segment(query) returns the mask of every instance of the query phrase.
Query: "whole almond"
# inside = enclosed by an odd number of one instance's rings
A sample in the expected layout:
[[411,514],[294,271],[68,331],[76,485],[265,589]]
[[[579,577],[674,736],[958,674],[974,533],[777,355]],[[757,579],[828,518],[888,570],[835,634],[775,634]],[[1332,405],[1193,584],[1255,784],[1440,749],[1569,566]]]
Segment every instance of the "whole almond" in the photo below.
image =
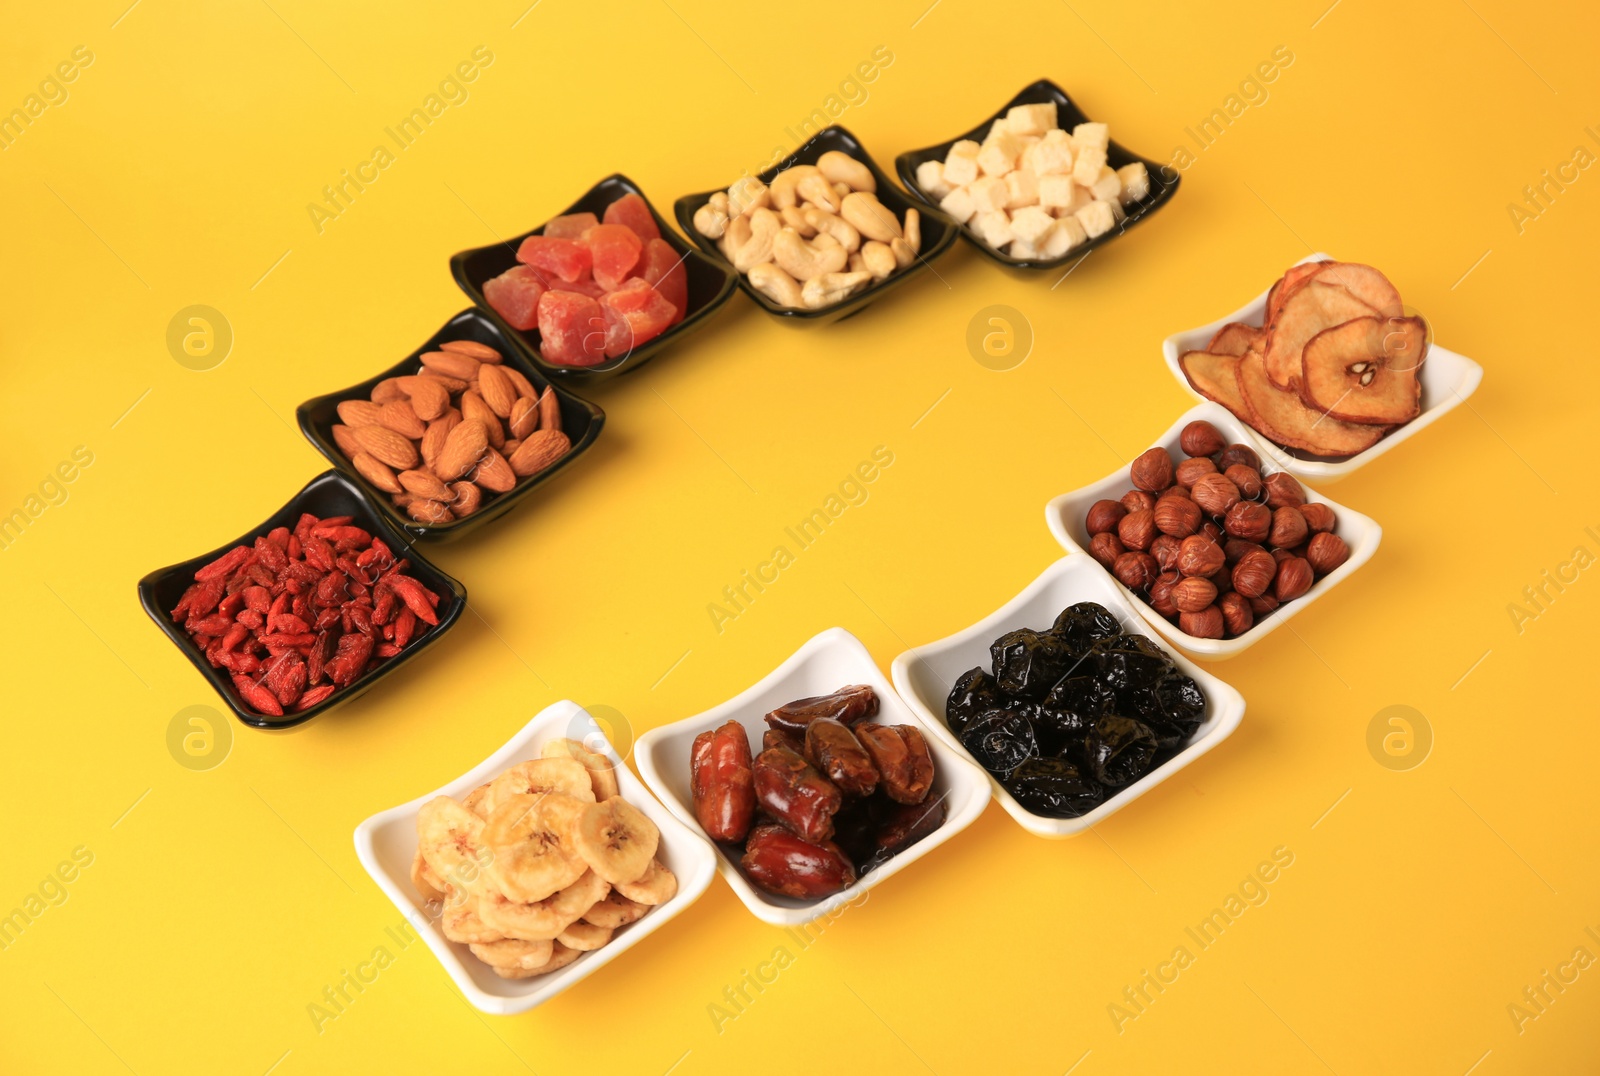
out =
[[353,399],[340,402],[336,408],[342,423],[353,428],[381,423],[382,405],[365,400]]
[[539,392],[529,379],[514,367],[507,365],[502,368],[516,388],[519,396],[536,400],[539,396]]
[[408,491],[420,497],[443,502],[450,502],[453,498],[450,487],[434,475],[424,470],[407,470],[398,474],[398,481]]
[[516,438],[508,438],[498,451],[509,460],[511,456],[522,443],[522,439]]
[[361,450],[393,468],[404,470],[414,467],[418,461],[418,454],[412,441],[403,435],[383,425],[366,425],[353,428],[354,437]]
[[461,379],[449,376],[438,371],[425,367],[419,372],[419,376],[425,377],[440,382],[450,394],[458,393],[468,388],[469,382]]
[[449,406],[450,392],[438,379],[416,376],[395,378],[398,389],[407,397],[416,415],[425,421],[430,421],[442,415]]
[[487,433],[489,444],[497,449],[504,444],[504,429],[499,417],[477,392],[469,389],[461,395],[461,409],[464,420],[476,420],[482,423]]
[[400,378],[385,378],[374,386],[370,395],[372,402],[380,404],[403,398],[404,394],[401,390],[399,384]]
[[522,443],[509,459],[511,469],[517,476],[528,476],[543,470],[565,455],[570,450],[570,440],[560,429],[542,429],[534,433]]
[[364,450],[354,436],[353,428],[342,424],[334,424],[331,428],[330,432],[338,448],[348,458],[352,458]]
[[515,486],[517,477],[506,459],[491,447],[484,454],[472,475],[472,480],[485,489],[495,492],[507,492]]
[[443,342],[439,346],[441,350],[453,352],[469,356],[486,363],[500,363],[502,359],[501,354],[493,348],[473,340],[461,339]]
[[432,466],[434,473],[447,482],[459,479],[475,466],[488,447],[488,435],[482,422],[474,419],[464,419],[450,431]]
[[381,405],[380,411],[380,423],[412,440],[419,440],[425,432],[426,426],[407,400],[397,400]]
[[440,502],[416,496],[407,506],[407,510],[412,519],[421,523],[436,524],[453,522],[454,518],[448,506]]
[[547,430],[557,430],[561,429],[560,402],[552,387],[547,386],[539,399],[540,413],[540,428]]
[[498,417],[505,418],[511,414],[512,407],[519,398],[514,384],[501,367],[485,364],[479,369],[478,388],[483,398]]
[[378,488],[389,493],[399,493],[402,488],[393,470],[388,466],[366,452],[357,452],[351,457],[351,461],[357,472]]
[[429,423],[420,444],[420,451],[423,461],[430,466],[434,463],[443,447],[450,431],[461,422],[459,414],[452,409],[444,415]]
[[526,439],[539,425],[539,417],[538,403],[530,398],[518,396],[509,413],[509,425],[512,436],[519,439]]
[[460,481],[449,484],[454,497],[449,507],[455,518],[463,518],[476,512],[481,505],[483,497],[482,490],[472,482]]
[[426,368],[435,370],[447,376],[471,382],[475,379],[479,368],[482,364],[476,358],[449,351],[426,352],[419,358]]
[[411,503],[417,499],[415,496],[402,490],[402,491],[391,496],[391,500],[397,508],[407,509]]

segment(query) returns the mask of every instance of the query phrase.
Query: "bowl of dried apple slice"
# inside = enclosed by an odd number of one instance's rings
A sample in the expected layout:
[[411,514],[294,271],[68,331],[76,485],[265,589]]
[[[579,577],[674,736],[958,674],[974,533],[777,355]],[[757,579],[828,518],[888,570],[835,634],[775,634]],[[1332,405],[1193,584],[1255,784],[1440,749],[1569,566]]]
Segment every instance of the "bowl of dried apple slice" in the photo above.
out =
[[1297,477],[1328,483],[1351,474],[1464,402],[1481,384],[1482,366],[1435,343],[1428,322],[1404,305],[1396,288],[1378,269],[1317,253],[1292,266],[1270,289],[1224,319],[1165,339],[1164,357],[1174,376],[1195,396],[1223,405],[1247,426],[1262,454]]

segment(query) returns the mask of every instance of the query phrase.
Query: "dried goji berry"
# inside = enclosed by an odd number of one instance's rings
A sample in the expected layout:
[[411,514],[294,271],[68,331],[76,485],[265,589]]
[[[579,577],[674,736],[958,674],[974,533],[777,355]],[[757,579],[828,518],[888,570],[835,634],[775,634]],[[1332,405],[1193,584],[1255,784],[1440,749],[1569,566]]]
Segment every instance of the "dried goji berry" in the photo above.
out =
[[249,546],[236,546],[232,550],[196,571],[195,576],[196,581],[203,582],[214,579],[224,579],[242,566],[248,563],[254,552]]

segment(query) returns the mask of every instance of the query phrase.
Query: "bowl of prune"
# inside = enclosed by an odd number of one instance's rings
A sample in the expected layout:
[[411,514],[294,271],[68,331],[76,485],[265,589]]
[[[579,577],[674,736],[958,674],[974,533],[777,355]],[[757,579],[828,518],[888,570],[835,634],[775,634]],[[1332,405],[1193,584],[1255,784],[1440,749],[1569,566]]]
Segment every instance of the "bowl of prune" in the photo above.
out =
[[1001,805],[1032,834],[1052,838],[1071,837],[1121,809],[1227,738],[1243,719],[1244,701],[1237,691],[1177,653],[1169,653],[1145,633],[1142,619],[1088,557],[1074,554],[1056,562],[999,610],[962,632],[901,654],[891,666],[894,686],[948,747],[959,750],[988,772]]
[[779,925],[803,924],[853,899],[941,845],[978,818],[992,794],[983,772],[898,696],[858,639],[839,627],[815,636],[770,674],[738,696],[702,714],[647,732],[636,744],[636,758],[643,778],[671,812],[715,845],[723,877],[757,918]]

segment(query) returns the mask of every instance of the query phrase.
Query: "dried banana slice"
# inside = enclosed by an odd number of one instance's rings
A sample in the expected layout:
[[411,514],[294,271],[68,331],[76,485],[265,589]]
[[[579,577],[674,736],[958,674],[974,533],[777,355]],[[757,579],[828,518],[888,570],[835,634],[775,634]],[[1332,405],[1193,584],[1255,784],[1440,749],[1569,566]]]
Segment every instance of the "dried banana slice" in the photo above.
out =
[[490,789],[490,782],[485,782],[476,788],[463,799],[463,804],[468,810],[482,818],[487,819],[487,812],[483,806]]
[[525,979],[552,972],[565,967],[582,955],[580,951],[569,948],[558,942],[554,942],[552,956],[549,962],[542,966],[531,969],[511,969],[491,967],[497,974],[506,979]]
[[587,771],[582,764],[571,758],[542,758],[517,764],[494,779],[482,805],[486,812],[492,814],[500,802],[514,795],[523,795],[540,792],[562,792],[587,802],[594,801],[594,792]]
[[591,951],[601,948],[611,939],[613,932],[611,928],[599,927],[581,920],[570,925],[558,935],[557,940],[560,944],[579,951]]
[[648,870],[659,842],[659,830],[647,816],[619,796],[587,806],[579,819],[574,837],[574,849],[597,875],[614,884],[636,881]]
[[480,944],[473,944],[469,947],[474,954],[494,969],[527,970],[538,968],[549,963],[553,955],[553,941],[528,941],[517,939],[503,939],[498,941]]
[[620,790],[613,762],[609,757],[591,750],[580,741],[568,738],[561,738],[546,742],[541,754],[546,758],[570,757],[585,766],[589,774],[595,799],[603,801],[619,794]]
[[573,822],[582,809],[577,799],[559,793],[512,795],[498,803],[483,829],[482,840],[492,858],[487,870],[509,901],[524,903],[539,902],[580,879],[588,867],[571,849]]
[[480,902],[478,912],[485,923],[509,937],[532,941],[553,939],[608,894],[610,885],[592,871],[586,871],[577,882],[546,899],[535,903],[520,903],[490,898]]
[[589,909],[582,917],[582,921],[596,926],[614,929],[627,925],[643,917],[649,910],[649,906],[632,900],[622,895],[619,891],[613,890],[607,897]]
[[439,796],[423,805],[418,814],[419,849],[437,878],[479,897],[500,892],[482,868],[490,861],[490,854],[481,842],[485,822],[448,796]]
[[429,866],[419,845],[411,869],[411,879],[414,887],[425,903],[442,901],[446,898],[445,885]]
[[652,859],[644,875],[633,882],[616,884],[615,890],[626,898],[637,903],[652,906],[660,905],[671,899],[677,893],[677,881],[675,875],[657,860]]
[[503,933],[487,925],[478,914],[478,903],[475,899],[454,890],[451,899],[446,902],[440,921],[441,932],[451,941],[466,944],[485,944],[499,941],[504,938]]

